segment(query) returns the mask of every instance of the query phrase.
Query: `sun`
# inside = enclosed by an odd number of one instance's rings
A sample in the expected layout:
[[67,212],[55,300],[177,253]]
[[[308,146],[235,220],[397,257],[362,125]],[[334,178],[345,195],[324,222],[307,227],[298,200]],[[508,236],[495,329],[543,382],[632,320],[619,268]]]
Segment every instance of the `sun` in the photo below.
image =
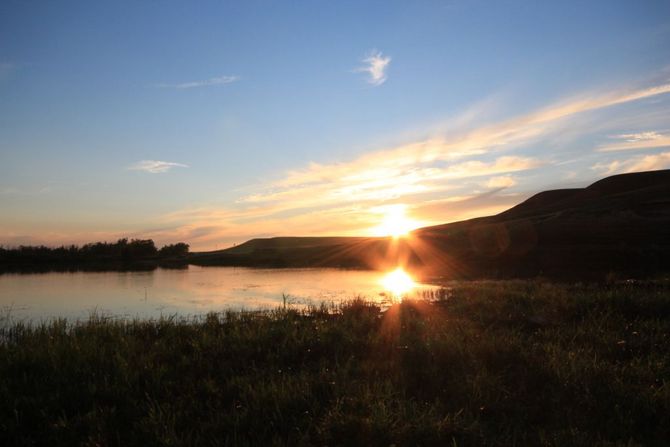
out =
[[406,205],[398,204],[378,208],[378,211],[383,214],[382,220],[378,226],[373,229],[373,233],[377,236],[390,236],[394,238],[398,238],[406,235],[414,229],[420,226],[418,222],[411,219],[406,216]]
[[409,274],[399,267],[398,268],[386,274],[380,281],[381,285],[395,296],[401,296],[407,293],[414,288],[416,284]]

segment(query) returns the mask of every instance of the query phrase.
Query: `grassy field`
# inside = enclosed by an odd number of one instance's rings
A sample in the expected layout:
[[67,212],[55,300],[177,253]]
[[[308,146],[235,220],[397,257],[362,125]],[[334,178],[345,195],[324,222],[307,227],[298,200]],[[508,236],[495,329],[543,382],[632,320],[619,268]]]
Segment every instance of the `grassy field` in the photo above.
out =
[[541,281],[462,282],[433,301],[407,301],[387,309],[356,300],[340,307],[303,310],[281,309],[272,312],[212,314],[200,321],[173,319],[125,322],[98,317],[74,326],[62,321],[31,327],[15,323],[0,330],[0,445],[384,445],[585,445],[668,445],[670,438],[670,286],[666,283],[641,283],[560,285]]

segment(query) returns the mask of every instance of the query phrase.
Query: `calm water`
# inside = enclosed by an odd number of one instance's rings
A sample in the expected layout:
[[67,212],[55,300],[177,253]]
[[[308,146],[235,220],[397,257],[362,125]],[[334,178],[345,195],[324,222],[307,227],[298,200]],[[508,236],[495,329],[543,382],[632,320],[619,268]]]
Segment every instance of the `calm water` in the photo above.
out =
[[[386,279],[384,273],[377,272],[330,269],[257,269],[226,267],[190,267],[184,270],[160,269],[148,272],[92,272],[25,274],[0,274],[0,320],[9,321],[37,321],[60,317],[71,319],[87,319],[92,312],[127,318],[139,317],[143,318],[169,315],[190,316],[229,309],[247,309],[272,308],[282,305],[284,295],[288,295],[288,303],[294,306],[324,302],[338,302],[360,295],[372,300],[382,300],[393,293],[394,281]],[[408,294],[436,287],[418,283]]]

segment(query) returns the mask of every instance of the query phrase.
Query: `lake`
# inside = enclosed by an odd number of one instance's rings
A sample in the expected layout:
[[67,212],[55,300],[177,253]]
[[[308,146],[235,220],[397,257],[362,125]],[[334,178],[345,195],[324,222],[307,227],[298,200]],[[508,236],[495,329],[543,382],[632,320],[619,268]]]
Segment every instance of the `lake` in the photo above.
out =
[[283,305],[285,296],[288,305],[297,307],[324,302],[338,302],[358,296],[381,302],[416,295],[422,291],[436,289],[433,285],[415,283],[401,270],[388,273],[371,271],[328,269],[257,269],[233,267],[204,267],[190,266],[186,269],[158,269],[150,271],[108,272],[58,272],[27,274],[0,274],[0,318],[3,322],[30,321],[37,322],[63,316],[69,320],[86,319],[93,313],[123,318],[156,318],[162,316],[197,316],[211,311],[268,309]]

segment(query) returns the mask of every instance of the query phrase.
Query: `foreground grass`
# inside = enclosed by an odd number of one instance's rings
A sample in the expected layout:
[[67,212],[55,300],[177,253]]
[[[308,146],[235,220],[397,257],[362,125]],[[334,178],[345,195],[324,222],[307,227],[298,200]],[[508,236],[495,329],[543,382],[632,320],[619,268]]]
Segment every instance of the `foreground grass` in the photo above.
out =
[[8,445],[466,445],[666,445],[670,437],[670,287],[658,284],[599,286],[506,281],[461,283],[437,302],[407,301],[383,312],[375,305],[357,300],[337,308],[212,315],[198,322],[174,319],[122,322],[95,317],[86,323],[69,326],[64,320],[33,327],[15,324],[0,331],[0,444]]

